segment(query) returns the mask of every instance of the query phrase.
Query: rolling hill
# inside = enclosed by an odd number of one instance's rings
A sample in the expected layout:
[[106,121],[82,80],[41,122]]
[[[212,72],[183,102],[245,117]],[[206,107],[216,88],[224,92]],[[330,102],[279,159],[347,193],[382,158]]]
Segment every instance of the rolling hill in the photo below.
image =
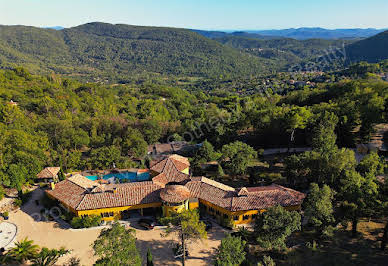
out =
[[318,57],[323,56],[337,48],[340,49],[346,44],[354,42],[354,40],[333,40],[317,39],[299,40],[287,38],[273,39],[267,39],[267,40],[233,36],[226,36],[213,39],[223,44],[243,51],[259,57],[269,59],[275,61],[278,66],[280,66],[282,70],[286,70],[290,65],[298,64],[312,60]]
[[[341,47],[344,43],[348,44],[346,50],[349,62],[365,61],[376,62],[387,58],[388,31],[363,40],[331,40],[317,39],[299,40],[288,38],[276,38],[256,33],[238,32],[229,33],[213,31],[203,31],[173,28],[136,26],[117,24],[117,25],[95,22],[61,30],[23,26],[0,26],[0,67],[9,68],[21,65],[27,67],[31,72],[40,74],[57,73],[88,81],[125,82],[146,78],[151,75],[158,76],[202,77],[207,78],[222,77],[246,77],[278,70],[286,71],[294,66],[302,66],[315,61],[319,64],[330,49]],[[341,68],[342,62],[329,63],[324,60],[326,64],[324,70],[330,70]]]
[[250,75],[265,72],[269,66],[273,67],[272,61],[256,57],[209,39],[189,30],[172,28],[132,26],[128,25],[115,25],[96,22],[59,30],[20,26],[0,26],[0,67],[11,67],[17,65],[25,66],[35,73],[43,73],[54,72],[71,76],[98,77],[111,80],[124,80],[136,75],[152,74],[211,77],[222,75],[231,76]]
[[353,62],[366,61],[370,63],[376,63],[383,60],[388,59],[388,31],[385,31],[369,38],[356,42],[347,46],[346,49],[347,59],[349,62]]

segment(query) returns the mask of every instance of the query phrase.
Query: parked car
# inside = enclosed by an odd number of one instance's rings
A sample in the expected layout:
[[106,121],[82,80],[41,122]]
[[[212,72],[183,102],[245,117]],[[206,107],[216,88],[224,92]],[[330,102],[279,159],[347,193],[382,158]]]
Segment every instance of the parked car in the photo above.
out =
[[211,221],[207,220],[201,220],[199,221],[204,223],[206,227],[205,228],[206,231],[208,231],[212,229],[212,225]]
[[146,229],[150,230],[154,229],[155,225],[155,222],[153,220],[144,218],[138,221],[138,225]]

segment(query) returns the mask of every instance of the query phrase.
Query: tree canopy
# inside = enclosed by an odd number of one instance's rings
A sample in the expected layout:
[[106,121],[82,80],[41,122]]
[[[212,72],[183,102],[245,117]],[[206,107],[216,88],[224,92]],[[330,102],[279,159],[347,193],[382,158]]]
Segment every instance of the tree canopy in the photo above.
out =
[[255,231],[257,243],[262,247],[266,249],[284,249],[286,245],[285,241],[293,232],[301,229],[301,217],[299,213],[295,211],[286,211],[283,207],[279,206],[275,206],[270,208],[266,211],[257,217],[255,224]]
[[181,245],[183,252],[182,261],[182,265],[185,265],[186,249],[186,243],[206,239],[207,237],[206,227],[204,223],[199,221],[199,214],[197,210],[186,210],[180,213],[176,213],[169,217],[165,217],[161,218],[161,223],[167,225],[166,231],[164,235],[166,236],[170,234],[176,234]]
[[214,265],[219,266],[239,266],[245,259],[246,252],[244,251],[246,242],[239,237],[234,237],[229,234],[221,240],[221,243],[216,252],[214,261]]
[[114,223],[111,228],[103,229],[98,237],[93,244],[94,253],[100,258],[96,261],[96,265],[132,265],[141,266],[141,258],[136,246],[135,231],[130,229],[125,229],[125,227],[117,223]]

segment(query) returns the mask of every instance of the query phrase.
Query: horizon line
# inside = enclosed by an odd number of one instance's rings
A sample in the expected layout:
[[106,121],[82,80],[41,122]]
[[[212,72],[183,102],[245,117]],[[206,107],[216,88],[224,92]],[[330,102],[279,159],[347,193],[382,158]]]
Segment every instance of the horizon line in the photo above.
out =
[[327,28],[320,26],[303,26],[299,27],[277,28],[234,28],[236,29],[230,28],[206,28],[184,27],[171,26],[155,25],[140,25],[124,23],[117,23],[98,21],[92,21],[67,27],[59,25],[45,26],[40,26],[20,24],[0,24],[0,25],[5,26],[23,26],[41,28],[59,28],[66,29],[75,27],[87,24],[96,23],[102,23],[114,25],[127,25],[132,26],[149,27],[172,28],[185,29],[194,30],[213,31],[230,32],[243,31],[247,32],[252,31],[270,31],[287,30],[310,29],[338,30],[388,30],[388,26],[384,28],[380,28],[368,27],[364,28],[356,27],[351,27],[347,28],[345,27],[331,28]]

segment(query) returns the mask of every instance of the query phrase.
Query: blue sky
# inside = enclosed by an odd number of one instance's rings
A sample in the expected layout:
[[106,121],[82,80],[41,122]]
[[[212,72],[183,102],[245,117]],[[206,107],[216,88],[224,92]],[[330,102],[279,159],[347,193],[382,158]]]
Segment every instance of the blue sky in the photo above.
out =
[[0,24],[11,25],[54,26],[58,25],[68,27],[95,21],[141,25],[166,26],[202,29],[275,29],[297,27],[353,28],[388,28],[388,0],[273,0],[177,0],[44,0],[0,0]]

